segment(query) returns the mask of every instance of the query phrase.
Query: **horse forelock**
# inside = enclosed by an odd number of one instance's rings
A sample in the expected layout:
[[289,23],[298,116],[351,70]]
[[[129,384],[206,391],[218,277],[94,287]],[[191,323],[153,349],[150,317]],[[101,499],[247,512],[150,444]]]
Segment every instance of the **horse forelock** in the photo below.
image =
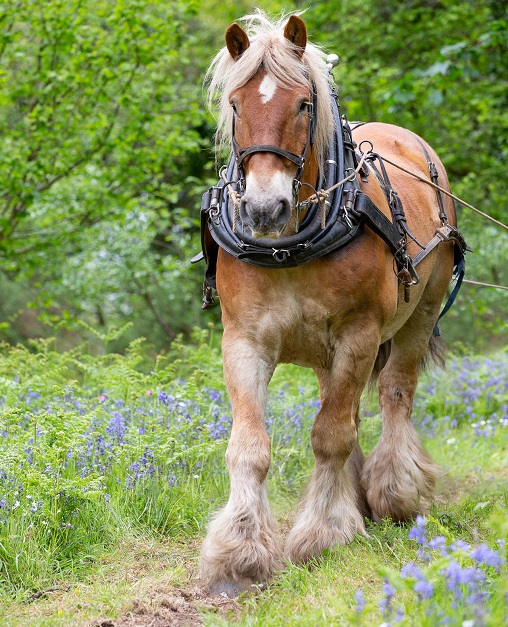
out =
[[278,86],[287,88],[305,86],[313,86],[316,91],[318,105],[316,129],[314,144],[314,153],[319,162],[324,159],[335,124],[331,108],[326,67],[325,53],[315,45],[308,42],[302,56],[297,47],[284,37],[283,31],[287,16],[283,16],[277,21],[271,21],[263,12],[259,11],[238,20],[244,23],[251,44],[237,60],[233,60],[226,47],[220,50],[210,65],[205,80],[208,84],[208,105],[217,115],[216,149],[218,157],[229,151],[231,141],[232,111],[229,101],[230,94],[248,83],[262,67]]

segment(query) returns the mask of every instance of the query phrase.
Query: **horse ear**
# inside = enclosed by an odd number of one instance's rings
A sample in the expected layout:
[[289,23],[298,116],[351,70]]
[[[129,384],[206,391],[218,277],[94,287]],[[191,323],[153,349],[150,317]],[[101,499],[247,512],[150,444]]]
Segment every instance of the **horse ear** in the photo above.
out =
[[301,49],[300,55],[303,54],[307,41],[307,31],[305,23],[298,15],[291,15],[284,29],[284,37]]
[[227,49],[234,60],[237,60],[242,53],[251,45],[247,34],[236,22],[231,24],[227,30],[225,36]]

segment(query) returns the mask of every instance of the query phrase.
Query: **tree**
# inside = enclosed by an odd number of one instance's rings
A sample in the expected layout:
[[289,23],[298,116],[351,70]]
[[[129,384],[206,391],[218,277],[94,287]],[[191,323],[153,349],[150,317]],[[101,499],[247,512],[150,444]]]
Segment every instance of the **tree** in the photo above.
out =
[[158,252],[170,249],[173,260],[191,256],[190,235],[197,227],[187,208],[197,201],[196,177],[206,178],[212,155],[208,149],[211,127],[200,101],[200,82],[206,60],[196,64],[192,48],[197,36],[190,31],[197,6],[188,2],[90,0],[53,0],[46,2],[27,1],[10,4],[0,19],[1,86],[0,141],[0,257],[2,269],[10,275],[38,280],[42,287],[39,302],[54,303],[59,299],[75,313],[93,311],[98,320],[131,312],[139,299],[149,306],[170,338],[182,325],[172,320],[170,303],[158,309],[154,275],[172,271],[168,256]]
[[[446,167],[455,193],[504,223],[508,223],[508,191],[506,185],[506,171],[508,162],[508,5],[500,0],[461,2],[454,0],[409,0],[405,2],[344,0],[339,6],[323,1],[314,3],[307,16],[310,33],[326,48],[339,54],[342,60],[336,74],[343,107],[349,119],[394,123],[412,130],[425,138],[436,150]],[[502,343],[506,338],[506,292],[464,284],[454,307],[443,322],[449,338],[468,342],[481,349],[487,343]],[[459,209],[459,224],[475,253],[467,257],[467,278],[508,286],[508,271],[502,261],[508,253],[507,233],[466,210]]]

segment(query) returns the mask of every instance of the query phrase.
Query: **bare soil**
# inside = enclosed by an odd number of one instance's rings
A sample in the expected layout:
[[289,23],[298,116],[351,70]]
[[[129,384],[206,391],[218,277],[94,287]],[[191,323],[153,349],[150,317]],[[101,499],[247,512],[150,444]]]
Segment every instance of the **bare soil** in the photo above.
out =
[[208,597],[201,587],[196,586],[185,589],[175,589],[170,593],[155,592],[147,597],[133,601],[131,610],[124,616],[115,620],[109,619],[100,620],[93,623],[93,627],[143,627],[196,626],[202,624],[201,615],[202,611],[216,613],[225,619],[235,613],[237,606],[235,600],[220,596]]

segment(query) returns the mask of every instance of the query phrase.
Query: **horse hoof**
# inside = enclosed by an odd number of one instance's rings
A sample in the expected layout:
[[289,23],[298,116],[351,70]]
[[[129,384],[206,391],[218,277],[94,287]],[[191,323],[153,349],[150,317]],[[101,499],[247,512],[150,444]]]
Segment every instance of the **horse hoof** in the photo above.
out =
[[237,584],[233,582],[220,582],[215,584],[209,588],[209,593],[213,596],[221,596],[229,598],[236,598],[241,592]]
[[233,599],[243,594],[253,590],[253,582],[249,579],[244,579],[239,581],[230,581],[230,580],[218,582],[210,586],[209,593],[214,596],[220,596]]

